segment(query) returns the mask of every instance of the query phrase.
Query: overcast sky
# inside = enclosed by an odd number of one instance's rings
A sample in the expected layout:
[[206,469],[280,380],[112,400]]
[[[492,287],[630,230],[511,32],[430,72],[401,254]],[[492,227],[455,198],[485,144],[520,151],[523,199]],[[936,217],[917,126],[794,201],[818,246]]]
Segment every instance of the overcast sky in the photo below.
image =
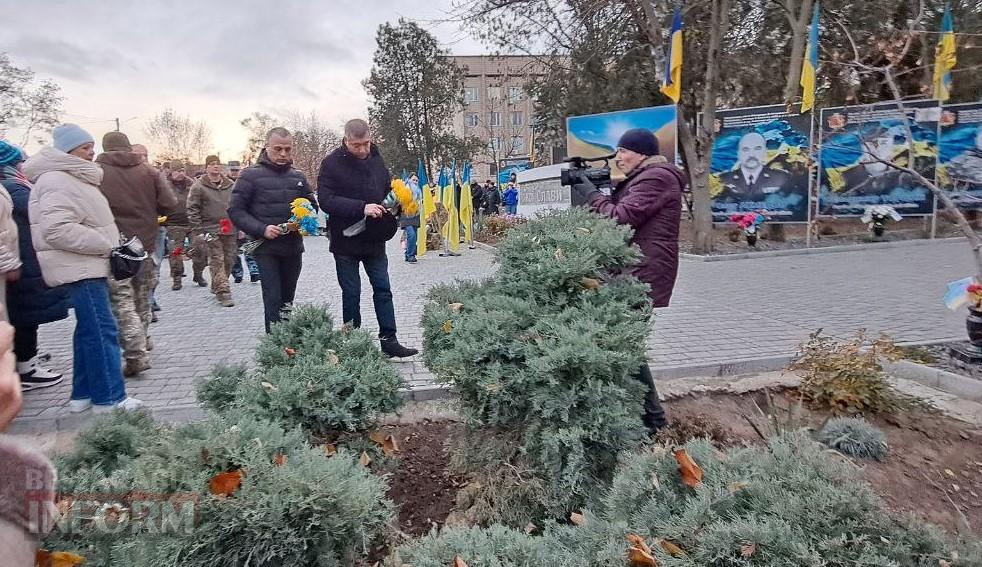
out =
[[237,159],[248,136],[238,121],[257,110],[271,113],[314,110],[331,125],[340,125],[346,118],[367,116],[367,98],[361,83],[370,70],[377,25],[403,17],[417,20],[457,55],[483,53],[483,48],[452,24],[443,23],[452,0],[175,0],[146,2],[129,0],[19,0],[0,0],[3,17],[0,51],[6,51],[17,66],[30,66],[40,78],[50,78],[61,86],[65,97],[63,121],[79,123],[98,139],[115,125],[111,120],[117,116],[134,143],[142,139],[143,121],[168,107],[206,121],[212,129],[214,146],[224,159]]

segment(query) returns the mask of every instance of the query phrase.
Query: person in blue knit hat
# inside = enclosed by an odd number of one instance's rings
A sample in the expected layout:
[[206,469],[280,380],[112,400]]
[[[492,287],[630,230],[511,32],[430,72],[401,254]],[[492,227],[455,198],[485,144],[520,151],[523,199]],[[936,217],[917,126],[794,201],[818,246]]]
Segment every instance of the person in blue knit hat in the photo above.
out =
[[13,219],[17,228],[18,248],[22,265],[18,280],[8,283],[7,296],[7,308],[9,319],[15,330],[13,348],[16,358],[17,371],[24,391],[53,386],[62,381],[62,375],[41,366],[44,361],[38,352],[38,327],[43,324],[64,319],[68,317],[69,295],[67,290],[60,288],[51,288],[44,283],[39,262],[33,246],[28,213],[28,203],[32,188],[20,166],[26,158],[20,149],[0,140],[0,184],[10,196],[13,206]]

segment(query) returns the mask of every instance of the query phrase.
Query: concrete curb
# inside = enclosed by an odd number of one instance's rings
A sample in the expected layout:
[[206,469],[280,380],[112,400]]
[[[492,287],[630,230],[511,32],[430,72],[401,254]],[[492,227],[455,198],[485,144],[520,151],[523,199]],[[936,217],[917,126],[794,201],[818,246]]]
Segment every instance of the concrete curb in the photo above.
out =
[[716,262],[775,257],[838,253],[876,249],[882,249],[916,247],[942,242],[965,241],[964,237],[953,237],[949,238],[909,240],[891,242],[854,244],[798,249],[776,250],[720,255],[700,255],[680,252],[679,257],[686,260],[704,262]]
[[951,394],[963,399],[976,402],[982,402],[982,381],[962,376],[954,373],[904,360],[893,362],[885,361],[883,365],[885,372],[893,377],[914,381],[922,384]]
[[490,253],[495,254],[497,251],[496,247],[474,240],[473,244],[476,248]]
[[786,369],[795,356],[787,355],[778,357],[734,359],[726,362],[698,365],[686,365],[663,367],[652,367],[652,372],[656,380],[671,380],[696,376],[711,377],[723,377],[775,371]]

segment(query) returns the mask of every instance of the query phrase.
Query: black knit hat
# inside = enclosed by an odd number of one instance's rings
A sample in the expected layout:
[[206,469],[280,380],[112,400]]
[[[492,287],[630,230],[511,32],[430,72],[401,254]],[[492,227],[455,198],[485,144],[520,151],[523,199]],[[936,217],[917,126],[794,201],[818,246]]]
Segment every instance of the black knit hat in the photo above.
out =
[[659,146],[658,141],[653,132],[643,128],[635,128],[627,131],[623,134],[618,142],[617,146],[647,156],[659,155]]

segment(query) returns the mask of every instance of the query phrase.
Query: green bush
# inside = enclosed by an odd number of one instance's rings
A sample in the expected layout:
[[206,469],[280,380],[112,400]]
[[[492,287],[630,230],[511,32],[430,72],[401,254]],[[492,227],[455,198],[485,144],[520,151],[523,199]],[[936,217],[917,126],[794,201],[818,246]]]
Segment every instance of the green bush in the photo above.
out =
[[198,397],[204,406],[218,412],[234,411],[277,422],[289,429],[300,427],[316,435],[333,436],[341,432],[363,431],[370,428],[383,415],[397,410],[404,401],[399,391],[404,384],[400,374],[379,350],[376,340],[362,330],[334,329],[326,308],[319,306],[296,306],[288,320],[273,326],[272,332],[263,339],[257,350],[258,368],[251,374],[241,367],[217,367],[211,379],[198,383]]
[[94,418],[90,426],[75,438],[72,452],[58,459],[58,471],[66,470],[93,469],[103,471],[111,471],[143,452],[148,445],[152,443],[157,427],[148,410],[124,412],[120,410]]
[[[105,512],[86,515],[74,533],[54,532],[43,542],[46,549],[78,552],[86,558],[86,565],[153,567],[164,565],[207,567],[222,565],[343,566],[367,554],[372,544],[384,533],[393,517],[392,504],[385,499],[386,482],[358,464],[355,455],[343,451],[328,458],[321,449],[309,447],[301,430],[285,431],[275,424],[240,415],[237,420],[221,418],[177,428],[160,428],[153,443],[142,453],[97,479],[93,468],[59,471],[67,480],[58,488],[114,495],[118,509],[128,513],[147,495],[168,495],[177,502],[190,497],[197,500],[193,530],[159,533],[157,523],[126,522],[119,531],[100,530],[98,523]],[[215,495],[209,487],[217,474],[242,470],[241,486],[229,495]]]
[[[977,542],[950,542],[939,530],[923,523],[892,517],[852,465],[837,460],[801,431],[772,439],[767,447],[733,449],[723,455],[706,441],[692,441],[684,447],[704,472],[702,483],[693,489],[682,482],[673,453],[661,448],[629,456],[593,509],[585,510],[582,524],[546,524],[542,536],[529,536],[525,532],[495,527],[490,529],[450,530],[398,548],[399,559],[415,566],[449,565],[456,554],[472,567],[497,566],[554,565],[603,567],[625,564],[628,533],[643,537],[661,567],[689,567],[825,565],[868,565],[926,567],[946,564],[965,567],[982,565],[982,546]],[[666,539],[683,552],[674,556],[658,543]]]
[[[650,313],[643,283],[621,274],[640,257],[628,244],[630,230],[579,208],[547,215],[510,230],[499,246],[500,268],[491,280],[437,286],[431,292],[423,316],[425,362],[441,381],[453,384],[460,398],[463,415],[473,429],[492,428],[478,436],[499,435],[509,442],[489,444],[498,451],[483,450],[483,458],[456,458],[483,485],[498,492],[476,499],[486,504],[477,521],[502,521],[522,527],[526,520],[545,516],[564,517],[612,478],[618,452],[637,445],[643,433],[640,416],[644,387],[632,377],[644,359]],[[476,446],[471,434],[463,443]]]
[[851,418],[837,417],[829,420],[818,434],[818,440],[827,446],[853,457],[879,460],[883,460],[887,456],[888,449],[885,436],[881,431],[862,418]]

